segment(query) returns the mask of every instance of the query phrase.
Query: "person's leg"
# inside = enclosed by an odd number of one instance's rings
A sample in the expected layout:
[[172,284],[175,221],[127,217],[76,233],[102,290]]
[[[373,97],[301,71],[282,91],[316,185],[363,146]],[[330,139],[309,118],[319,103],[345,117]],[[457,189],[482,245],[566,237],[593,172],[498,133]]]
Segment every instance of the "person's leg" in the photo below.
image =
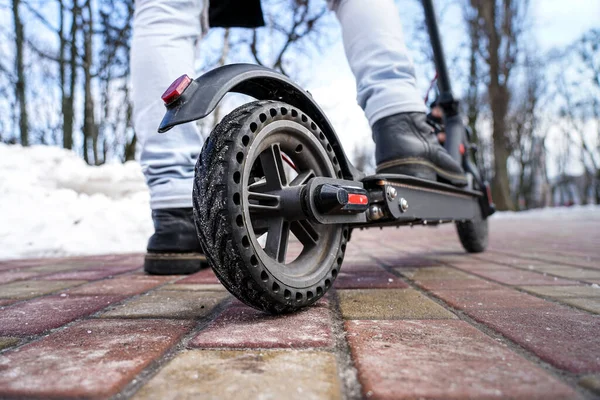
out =
[[376,159],[378,172],[407,174],[426,179],[435,180],[436,176],[458,185],[467,183],[462,169],[439,144],[426,121],[426,107],[417,89],[414,66],[406,48],[398,9],[392,0],[330,0],[342,28],[343,43],[348,61],[357,81],[358,104],[363,108],[373,130],[373,138],[376,144]]
[[342,28],[342,35],[344,47],[349,64],[357,82],[358,103],[364,110],[371,125],[381,118],[403,112],[426,112],[426,107],[417,90],[414,66],[406,47],[398,10],[392,0],[340,0],[335,6],[336,14]]
[[164,135],[157,132],[158,126],[166,110],[160,96],[171,82],[184,73],[193,73],[195,56],[196,42],[200,33],[201,0],[136,0],[132,39],[131,58],[134,114],[133,119],[140,151],[140,162],[150,189],[152,209],[192,207],[192,183],[195,162],[202,146],[202,142],[196,125],[192,123],[177,126]]
[[155,233],[149,240],[145,266],[146,272],[161,274],[188,273],[197,271],[205,260],[202,255],[192,218],[192,192],[195,162],[203,144],[195,123],[177,126],[165,134],[158,134],[157,128],[166,110],[160,96],[173,80],[185,73],[193,73],[195,56],[196,42],[200,34],[201,0],[136,0],[133,27],[131,58],[134,114],[133,118],[140,154],[140,162],[150,190],[150,197]]

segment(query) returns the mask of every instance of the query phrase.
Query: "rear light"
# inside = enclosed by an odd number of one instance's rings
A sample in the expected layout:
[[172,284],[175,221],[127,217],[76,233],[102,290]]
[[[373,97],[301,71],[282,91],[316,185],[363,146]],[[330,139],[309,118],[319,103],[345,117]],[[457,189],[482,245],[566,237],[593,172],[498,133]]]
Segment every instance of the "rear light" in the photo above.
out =
[[167,105],[175,101],[180,97],[187,87],[191,84],[192,80],[188,75],[184,74],[175,80],[163,94],[161,97],[165,104]]
[[461,155],[464,155],[466,151],[465,146],[462,142],[459,146],[459,151]]
[[360,194],[355,194],[352,193],[348,194],[348,204],[357,205],[367,205],[368,203],[368,198],[366,195]]

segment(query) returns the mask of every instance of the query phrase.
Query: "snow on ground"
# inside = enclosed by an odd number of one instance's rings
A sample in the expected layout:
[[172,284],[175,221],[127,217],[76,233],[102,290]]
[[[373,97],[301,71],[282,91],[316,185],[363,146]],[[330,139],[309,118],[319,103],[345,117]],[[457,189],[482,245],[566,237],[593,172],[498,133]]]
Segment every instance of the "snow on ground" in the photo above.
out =
[[148,193],[139,163],[111,164],[98,167],[89,166],[72,152],[55,147],[35,146],[28,148],[0,144],[0,259],[130,252],[143,252],[152,229]]
[[[89,166],[72,152],[57,147],[37,146],[25,148],[0,144],[0,259],[116,253],[144,252],[147,240],[152,232],[148,193],[139,163],[134,162],[109,164],[97,167]],[[567,218],[575,213],[600,213],[600,206],[577,207],[534,210],[518,213],[507,212],[494,214],[493,218]]]

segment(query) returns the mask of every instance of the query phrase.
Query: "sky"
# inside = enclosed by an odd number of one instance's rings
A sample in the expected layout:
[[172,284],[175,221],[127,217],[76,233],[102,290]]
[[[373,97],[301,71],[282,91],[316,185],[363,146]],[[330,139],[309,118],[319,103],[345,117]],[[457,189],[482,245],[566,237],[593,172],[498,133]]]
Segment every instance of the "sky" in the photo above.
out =
[[[338,33],[334,42],[317,60],[313,65],[310,75],[306,80],[310,91],[327,113],[341,139],[343,146],[350,155],[356,147],[374,147],[370,137],[369,127],[362,111],[356,104],[355,80],[346,61],[340,36]],[[531,0],[531,12],[533,20],[531,33],[542,54],[555,48],[561,48],[571,43],[589,29],[600,26],[600,0],[572,0],[568,2],[561,0]],[[444,34],[443,41],[447,54],[453,54],[461,44],[462,34],[460,25],[461,11],[458,6],[450,6],[438,11],[441,15],[440,22]],[[417,19],[419,3],[412,0],[397,1],[405,35],[408,39]],[[431,68],[417,64],[417,76],[422,95],[424,95],[431,78]],[[454,85],[458,95],[461,90],[460,85]],[[580,172],[576,165],[569,172]],[[553,166],[549,165],[549,173],[554,174]],[[415,59],[420,56],[413,51]],[[335,29],[339,29],[335,23]]]

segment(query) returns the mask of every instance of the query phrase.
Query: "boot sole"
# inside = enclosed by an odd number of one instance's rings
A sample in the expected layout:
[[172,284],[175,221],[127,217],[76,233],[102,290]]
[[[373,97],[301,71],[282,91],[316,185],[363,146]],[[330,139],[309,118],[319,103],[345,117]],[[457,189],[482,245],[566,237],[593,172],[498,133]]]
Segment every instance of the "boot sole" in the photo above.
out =
[[144,270],[147,274],[158,275],[178,275],[195,273],[204,268],[209,266],[208,262],[204,254],[198,253],[149,253],[145,255]]
[[447,181],[456,186],[465,186],[468,182],[466,176],[462,174],[456,174],[445,171],[429,161],[424,159],[416,159],[408,159],[392,160],[384,162],[378,165],[376,171],[379,173],[400,174],[413,176],[422,179],[434,181],[438,181],[437,177]]

